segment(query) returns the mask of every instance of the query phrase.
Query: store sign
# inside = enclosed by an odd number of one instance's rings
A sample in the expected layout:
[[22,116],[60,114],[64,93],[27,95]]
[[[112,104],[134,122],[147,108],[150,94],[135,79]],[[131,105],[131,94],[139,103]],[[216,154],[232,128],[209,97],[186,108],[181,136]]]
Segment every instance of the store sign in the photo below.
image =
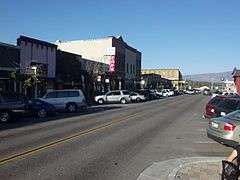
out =
[[109,72],[115,72],[115,56],[111,55],[113,56],[110,56],[109,70]]

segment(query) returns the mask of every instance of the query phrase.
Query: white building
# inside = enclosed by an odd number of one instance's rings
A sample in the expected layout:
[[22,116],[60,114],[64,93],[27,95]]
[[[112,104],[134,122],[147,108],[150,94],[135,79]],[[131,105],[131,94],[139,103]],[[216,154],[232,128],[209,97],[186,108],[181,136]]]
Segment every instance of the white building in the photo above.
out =
[[236,92],[236,87],[234,81],[226,80],[224,81],[225,87],[224,91],[228,92],[229,93],[236,93],[237,91]]
[[110,36],[105,38],[99,39],[82,40],[70,41],[63,41],[57,40],[56,44],[60,50],[77,54],[81,55],[83,59],[86,59],[99,62],[104,63],[109,65],[109,73],[112,80],[112,89],[121,89],[129,86],[130,83],[133,87],[138,81],[140,86],[141,66],[141,52],[140,52],[126,44],[121,37]]
[[[42,82],[38,84],[38,90],[36,85],[34,88],[35,94],[35,96],[48,89],[53,89],[54,85],[54,80],[56,72],[56,54],[57,46],[54,44],[24,36],[20,36],[17,40],[17,44],[20,48],[20,72],[23,74],[30,74],[34,66],[36,69],[36,73],[38,74],[38,78],[42,80]],[[33,91],[33,89],[29,87],[28,91]],[[32,95],[32,92],[28,93]]]

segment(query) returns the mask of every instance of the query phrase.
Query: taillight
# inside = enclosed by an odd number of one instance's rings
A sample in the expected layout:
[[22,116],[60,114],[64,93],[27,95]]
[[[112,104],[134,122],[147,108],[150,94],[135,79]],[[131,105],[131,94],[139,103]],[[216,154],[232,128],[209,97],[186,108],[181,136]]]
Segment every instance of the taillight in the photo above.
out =
[[234,130],[236,127],[237,126],[230,123],[226,123],[225,125],[224,123],[224,130],[227,131],[234,131]]
[[207,105],[206,108],[206,114],[211,116],[214,115],[215,115],[215,110],[213,106],[209,105]]

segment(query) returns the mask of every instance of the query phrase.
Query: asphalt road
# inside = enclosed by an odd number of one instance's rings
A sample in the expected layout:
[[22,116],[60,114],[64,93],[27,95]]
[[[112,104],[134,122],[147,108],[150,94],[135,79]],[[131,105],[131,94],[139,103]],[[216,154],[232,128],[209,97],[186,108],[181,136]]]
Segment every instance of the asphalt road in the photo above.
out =
[[205,129],[208,122],[202,118],[204,107],[209,98],[199,95],[195,96],[183,96],[175,97],[137,104],[117,105],[109,105],[92,107],[85,113],[75,114],[71,117],[65,114],[64,118],[50,118],[50,120],[31,120],[9,124],[2,125],[0,129],[0,179],[8,180],[15,179],[19,180],[38,179],[57,180],[66,179],[93,180],[135,180],[142,171],[154,162],[177,158],[203,156],[225,156],[232,150],[207,138]]

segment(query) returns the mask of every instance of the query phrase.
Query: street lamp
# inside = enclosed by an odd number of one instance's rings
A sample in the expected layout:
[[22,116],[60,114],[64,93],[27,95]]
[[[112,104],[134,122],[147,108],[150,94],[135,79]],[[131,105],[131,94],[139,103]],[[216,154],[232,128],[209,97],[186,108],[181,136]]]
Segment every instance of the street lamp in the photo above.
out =
[[140,83],[141,83],[141,89],[144,89],[145,81],[143,78]]
[[37,67],[38,66],[34,65],[32,66],[31,67],[32,71],[33,69],[34,79],[34,86],[35,84],[34,93],[34,97],[37,98],[37,91],[38,91],[37,87],[38,89],[37,84]]

